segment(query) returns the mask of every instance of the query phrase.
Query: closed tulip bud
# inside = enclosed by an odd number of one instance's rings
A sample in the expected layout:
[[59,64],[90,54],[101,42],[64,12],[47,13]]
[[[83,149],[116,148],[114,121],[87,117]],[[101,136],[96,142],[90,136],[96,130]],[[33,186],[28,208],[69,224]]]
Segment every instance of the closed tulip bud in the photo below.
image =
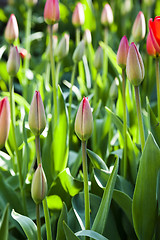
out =
[[76,64],[77,63],[82,60],[82,58],[84,54],[85,47],[85,43],[84,40],[81,40],[75,50],[73,54],[73,60]]
[[145,18],[143,12],[140,11],[137,16],[134,22],[132,29],[132,33],[133,39],[135,42],[139,42],[143,39],[144,39],[146,31],[146,27]]
[[39,136],[43,131],[45,129],[46,123],[46,118],[43,104],[40,93],[39,91],[36,91],[33,97],[30,108],[28,122],[29,122],[29,126],[31,130],[35,136]]
[[37,204],[41,203],[44,198],[46,197],[48,188],[47,186],[47,182],[46,177],[41,164],[40,163],[34,174],[31,187],[31,194],[32,198],[36,204]]
[[18,26],[16,18],[14,14],[11,14],[11,15],[8,21],[7,26],[6,26],[4,35],[6,40],[9,44],[11,44],[18,38],[19,32]]
[[9,102],[7,97],[3,98],[0,102],[0,150],[5,144],[6,139],[7,141],[10,125],[10,107]]
[[109,94],[110,98],[114,101],[117,99],[118,95],[118,90],[116,82],[116,80],[114,80],[111,85],[110,87]]
[[84,97],[80,104],[79,109],[78,109],[75,121],[75,131],[80,140],[85,141],[89,139],[92,133],[93,127],[93,118],[90,105],[88,99]]
[[59,43],[57,48],[56,49],[56,53],[55,53],[59,60],[65,57],[65,55],[66,57],[69,51],[69,36],[68,34],[64,34],[64,35]]
[[105,4],[105,5],[102,11],[101,18],[101,23],[105,26],[111,25],[113,22],[113,13],[111,8],[109,4]]
[[78,2],[73,13],[72,18],[72,24],[76,27],[82,26],[84,24],[85,18],[83,6],[80,2]]
[[20,57],[17,47],[13,46],[10,47],[9,57],[7,63],[7,71],[10,76],[15,76],[19,70],[20,64]]
[[135,86],[139,86],[142,81],[144,77],[145,72],[144,69],[143,61],[139,52],[135,44],[132,42],[129,48],[127,60],[126,69],[127,76],[130,82]]
[[44,19],[47,24],[51,25],[56,23],[59,19],[60,15],[59,8],[59,4],[58,0],[47,0],[45,5],[44,12]]
[[150,34],[150,33],[149,31],[147,38],[146,46],[147,52],[149,55],[155,57],[156,55],[156,49],[154,47]]
[[117,54],[117,61],[118,65],[122,68],[125,68],[126,66],[127,58],[129,47],[129,45],[128,40],[126,36],[123,36],[120,42]]
[[92,38],[91,33],[89,29],[86,29],[83,36],[83,40],[86,41],[84,42],[90,44],[92,42]]
[[97,70],[100,70],[102,68],[103,64],[103,49],[99,46],[97,50],[96,51],[94,59],[94,65]]
[[30,7],[32,7],[38,3],[38,0],[25,0],[26,4]]
[[152,41],[153,44],[157,54],[160,54],[160,41],[159,32],[160,20],[160,16],[156,16],[154,20],[151,18],[149,21],[149,28],[150,34]]

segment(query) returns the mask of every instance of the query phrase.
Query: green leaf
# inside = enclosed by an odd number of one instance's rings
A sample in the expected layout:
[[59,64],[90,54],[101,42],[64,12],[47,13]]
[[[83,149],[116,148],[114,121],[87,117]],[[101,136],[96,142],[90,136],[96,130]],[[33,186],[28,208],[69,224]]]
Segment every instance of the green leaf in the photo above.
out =
[[134,194],[133,199],[132,212],[133,216],[133,220],[135,231],[139,239],[144,240],[151,240],[153,236],[156,223],[157,213],[156,187],[158,170],[160,169],[160,151],[151,133],[148,137],[147,139],[145,147],[140,160],[140,164],[136,182]]
[[8,214],[9,210],[9,204],[7,204],[5,210],[4,210],[1,222],[0,231],[1,240],[8,240],[8,236],[9,228],[8,230],[9,218]]
[[81,240],[77,237],[76,236],[73,232],[65,222],[64,220],[63,223],[64,230],[67,240]]
[[29,240],[37,240],[37,228],[35,224],[31,219],[27,217],[17,213],[16,213],[13,209],[11,214],[14,219],[20,224],[26,235]]
[[108,181],[105,189],[104,192],[100,206],[93,224],[92,229],[92,230],[97,232],[101,234],[102,234],[104,230],[105,222],[106,222],[109,210],[112,197],[113,191],[115,185],[118,169],[119,162],[118,157],[115,162],[115,164],[111,174]]
[[100,234],[92,230],[83,230],[78,232],[77,231],[76,236],[87,236],[92,238],[96,240],[109,240]]
[[61,239],[65,240],[65,235],[63,225],[63,221],[67,222],[67,208],[65,203],[63,203],[63,207],[58,221],[57,231],[56,240],[63,240]]
[[92,163],[95,168],[107,170],[108,169],[104,161],[95,153],[88,149],[87,148],[87,153],[89,157],[92,162]]

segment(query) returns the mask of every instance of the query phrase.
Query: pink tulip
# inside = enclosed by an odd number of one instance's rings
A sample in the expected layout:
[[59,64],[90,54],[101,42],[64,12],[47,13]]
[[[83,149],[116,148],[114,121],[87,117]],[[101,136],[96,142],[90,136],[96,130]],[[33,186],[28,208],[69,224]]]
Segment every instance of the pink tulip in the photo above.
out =
[[10,125],[10,107],[9,102],[7,97],[3,98],[0,102],[0,150],[5,144],[6,139],[7,141]]
[[135,42],[139,42],[143,39],[144,39],[146,31],[146,26],[145,19],[144,15],[142,11],[140,11],[137,16],[134,22],[132,29],[132,35]]
[[123,36],[120,42],[117,54],[117,61],[118,65],[122,68],[125,68],[126,66],[127,58],[129,47],[129,45],[128,40],[126,36]]
[[56,23],[59,19],[60,15],[59,8],[59,4],[58,0],[47,0],[45,5],[44,12],[44,19],[47,24],[51,25]]
[[78,2],[73,13],[72,18],[72,24],[76,27],[80,26],[84,24],[85,18],[83,6],[80,2]]
[[105,26],[109,25],[113,23],[113,13],[111,8],[109,4],[105,4],[105,5],[102,11],[101,18],[101,23]]
[[11,14],[11,15],[8,21],[7,25],[5,29],[5,33],[4,33],[6,41],[11,44],[18,38],[19,32],[18,26],[16,18],[14,14]]

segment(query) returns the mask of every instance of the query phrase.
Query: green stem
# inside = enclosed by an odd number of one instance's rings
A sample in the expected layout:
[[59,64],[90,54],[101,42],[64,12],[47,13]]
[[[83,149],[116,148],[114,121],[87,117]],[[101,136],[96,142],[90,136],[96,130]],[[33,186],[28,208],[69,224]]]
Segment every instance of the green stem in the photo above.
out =
[[127,118],[126,105],[126,101],[125,86],[125,69],[122,69],[122,89],[123,105],[123,126],[124,142],[124,153],[123,160],[124,158],[123,167],[124,165],[123,171],[123,175],[125,179],[127,176]]
[[144,128],[143,127],[142,114],[140,101],[139,88],[140,87],[136,86],[134,87],[135,91],[135,95],[136,103],[137,110],[138,122],[140,134],[141,144],[142,151],[143,151],[145,144]]
[[25,193],[23,187],[23,181],[21,167],[19,156],[17,143],[16,140],[15,127],[15,123],[14,106],[14,101],[13,97],[14,91],[13,80],[14,79],[10,78],[10,105],[11,121],[12,130],[13,140],[14,148],[16,153],[17,161],[19,176],[19,180],[21,195],[22,196],[24,211],[26,215],[27,213],[25,197]]
[[93,148],[95,152],[96,150],[96,139],[97,141],[96,137],[97,139],[96,123],[96,115],[95,111],[97,100],[97,85],[98,71],[97,73],[94,84],[94,90],[93,94],[94,92],[93,101],[94,116],[94,124],[93,139]]
[[[89,195],[88,178],[88,170],[87,163],[86,146],[86,141],[82,141],[82,158],[83,168],[84,184],[84,194],[85,210],[85,229],[88,230],[90,229],[90,204]],[[84,239],[88,240],[91,239],[87,237]]]
[[[42,203],[43,203],[43,207],[45,218],[46,227],[47,237],[48,240],[52,240],[51,224],[50,219],[49,212],[47,204],[46,198],[45,198]],[[37,161],[37,165],[38,165],[42,162],[41,158],[40,145],[40,136],[36,136],[35,139],[36,145]]]
[[[107,82],[107,78],[108,68],[108,57],[106,51],[104,51],[103,58],[103,73],[102,77],[104,86],[106,86]],[[107,47],[108,44],[108,30],[107,26],[104,30],[104,42]]]
[[52,26],[53,25],[49,25],[50,41],[50,56],[51,66],[52,80],[53,94],[54,110],[54,114],[53,112],[54,118],[54,129],[57,123],[58,117],[58,108],[57,93],[56,79],[55,74],[55,65],[53,51],[53,39],[52,34],[53,36],[52,31],[53,33]]
[[80,41],[80,28],[78,26],[76,29],[76,45],[77,47]]
[[58,61],[56,69],[56,86],[58,86],[59,80],[59,76],[61,65],[61,61]]
[[29,68],[29,64],[30,60],[29,58],[30,48],[30,41],[29,37],[30,39],[31,29],[31,25],[32,13],[32,9],[33,8],[29,7],[27,13],[27,22],[26,26],[25,39],[25,48],[27,51],[27,56],[24,60],[24,70],[25,74],[24,76],[23,83],[25,87],[24,88],[24,98],[28,99],[27,98],[27,80],[26,73]]
[[76,72],[76,68],[77,64],[75,63],[72,70],[71,83],[71,85],[69,93],[69,121],[71,124],[71,112],[72,98],[72,90],[74,83],[75,76]]
[[160,123],[160,85],[159,70],[159,59],[160,58],[156,57],[156,77],[157,91],[157,98],[158,112],[158,120]]
[[47,240],[52,240],[52,236],[51,225],[49,212],[46,198],[45,198],[42,203],[43,203],[43,207],[45,218],[46,228],[47,236]]
[[40,204],[36,204],[36,211],[37,225],[37,239],[40,240],[41,240],[41,229],[40,216]]

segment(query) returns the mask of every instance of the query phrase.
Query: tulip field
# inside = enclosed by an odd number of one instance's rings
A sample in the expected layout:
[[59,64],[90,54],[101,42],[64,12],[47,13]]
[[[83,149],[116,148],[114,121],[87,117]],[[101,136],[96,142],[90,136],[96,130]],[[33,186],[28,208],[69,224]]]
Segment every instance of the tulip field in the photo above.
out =
[[160,2],[153,0],[111,0],[107,1],[103,0],[9,0],[0,2],[0,159],[0,240],[110,240],[160,240],[160,68],[159,64],[160,48]]

